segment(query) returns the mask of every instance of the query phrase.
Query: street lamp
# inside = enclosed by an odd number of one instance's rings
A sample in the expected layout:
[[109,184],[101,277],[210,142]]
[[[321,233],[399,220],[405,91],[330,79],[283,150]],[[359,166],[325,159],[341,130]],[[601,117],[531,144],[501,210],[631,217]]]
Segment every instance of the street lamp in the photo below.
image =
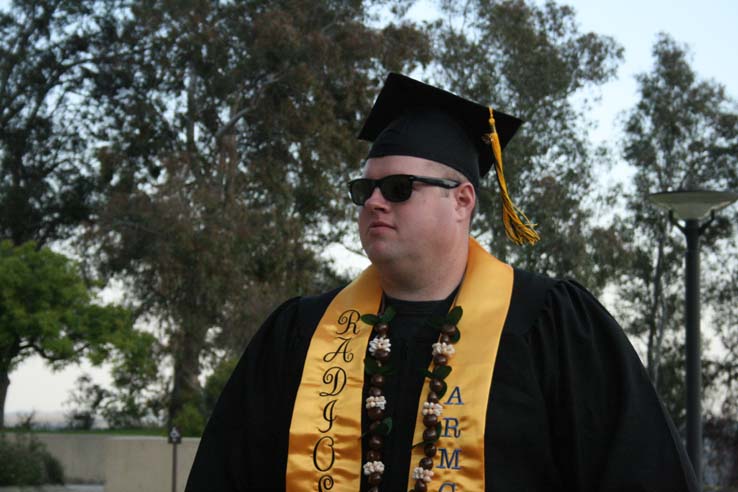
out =
[[[715,212],[730,205],[738,199],[738,193],[700,190],[692,191],[677,191],[656,193],[649,196],[650,201],[659,207],[668,210],[670,221],[680,229],[686,237],[687,247],[685,262],[686,288],[685,302],[686,306],[686,367],[687,413],[687,451],[697,477],[699,490],[702,490],[702,446],[701,395],[701,381],[699,271],[699,237],[714,219]],[[711,217],[701,225],[699,221],[709,216]],[[684,221],[684,226],[679,223],[680,219]]]

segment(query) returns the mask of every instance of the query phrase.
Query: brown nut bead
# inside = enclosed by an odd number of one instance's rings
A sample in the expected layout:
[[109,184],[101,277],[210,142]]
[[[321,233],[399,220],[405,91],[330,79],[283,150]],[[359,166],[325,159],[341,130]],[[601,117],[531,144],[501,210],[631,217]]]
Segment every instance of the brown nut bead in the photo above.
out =
[[368,479],[368,483],[371,485],[379,485],[382,481],[382,474],[378,472],[374,472],[369,475]]
[[373,450],[381,450],[382,447],[384,443],[383,439],[381,436],[373,435],[369,438],[368,444],[369,448]]
[[441,333],[442,333],[451,337],[455,335],[457,330],[456,325],[452,325],[447,323],[444,323],[441,327]]
[[423,432],[423,441],[436,441],[438,436],[437,432],[435,428],[426,428]]
[[379,492],[379,490],[378,486],[373,486],[367,491],[370,492]]
[[448,363],[448,357],[444,354],[435,354],[433,358],[433,360],[436,366],[446,366]]
[[427,485],[424,481],[420,480],[417,480],[414,487],[414,491],[417,492],[427,492],[428,488],[427,489]]
[[448,344],[451,342],[451,338],[450,336],[445,334],[440,334],[439,337],[438,341],[441,343],[445,343]]
[[375,397],[382,396],[383,394],[382,390],[380,388],[373,386],[371,386],[368,392],[369,396],[373,396]]
[[436,455],[437,449],[435,445],[435,443],[428,443],[424,445],[424,453],[426,457],[432,458]]
[[378,472],[375,472],[370,475],[369,476],[369,481],[368,479],[369,485],[378,485],[383,482],[382,481],[382,474]]
[[385,383],[385,378],[383,375],[379,374],[373,374],[371,378],[370,382],[372,386],[378,387],[382,387]]
[[430,390],[435,393],[439,393],[443,388],[443,381],[438,379],[432,379],[429,384]]
[[368,428],[370,432],[374,433],[379,425],[381,425],[381,421],[375,420],[370,423]]
[[438,422],[438,418],[439,417],[434,414],[428,414],[423,416],[423,422],[426,427],[431,427],[435,428]]
[[374,352],[374,353],[373,357],[377,360],[383,362],[387,361],[388,360],[390,355],[389,351],[383,349],[379,349]]
[[384,416],[384,410],[378,407],[372,407],[367,410],[367,414],[371,421],[372,420],[381,420]]
[[448,324],[444,324],[441,328],[441,333],[450,336],[448,337],[453,337],[456,333],[458,329],[455,325]]
[[432,391],[430,391],[427,397],[427,401],[433,403],[437,403],[439,402],[439,398],[436,392]]
[[383,322],[381,322],[374,325],[373,331],[379,335],[387,335],[389,328],[388,324]]
[[420,460],[419,464],[423,469],[430,470],[433,468],[433,459],[429,457],[425,457]]
[[367,462],[372,461],[381,461],[382,459],[382,455],[381,451],[372,449],[371,449],[367,451],[366,456],[366,460]]

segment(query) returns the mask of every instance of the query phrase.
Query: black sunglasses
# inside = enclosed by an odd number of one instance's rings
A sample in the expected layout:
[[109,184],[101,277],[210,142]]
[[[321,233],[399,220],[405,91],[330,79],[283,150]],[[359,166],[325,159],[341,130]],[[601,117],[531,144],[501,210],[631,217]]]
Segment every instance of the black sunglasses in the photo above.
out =
[[352,180],[348,183],[351,200],[357,205],[363,206],[372,194],[375,188],[379,187],[380,191],[386,200],[393,202],[402,202],[408,200],[412,194],[414,182],[419,182],[433,186],[451,189],[458,187],[461,183],[450,179],[426,177],[410,175],[397,174],[395,175],[389,175],[379,179],[360,178]]

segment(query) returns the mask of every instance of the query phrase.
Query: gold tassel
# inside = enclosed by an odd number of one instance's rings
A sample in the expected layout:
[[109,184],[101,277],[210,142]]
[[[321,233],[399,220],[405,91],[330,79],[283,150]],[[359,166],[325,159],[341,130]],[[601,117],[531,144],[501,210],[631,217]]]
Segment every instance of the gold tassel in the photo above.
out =
[[525,214],[517,207],[513,203],[509,195],[503,171],[502,152],[498,134],[496,129],[493,110],[490,106],[489,111],[489,121],[491,132],[488,136],[495,158],[495,169],[498,183],[501,193],[503,220],[504,225],[507,236],[514,242],[519,245],[526,243],[533,245],[540,239],[539,234],[534,230],[535,224],[532,224]]

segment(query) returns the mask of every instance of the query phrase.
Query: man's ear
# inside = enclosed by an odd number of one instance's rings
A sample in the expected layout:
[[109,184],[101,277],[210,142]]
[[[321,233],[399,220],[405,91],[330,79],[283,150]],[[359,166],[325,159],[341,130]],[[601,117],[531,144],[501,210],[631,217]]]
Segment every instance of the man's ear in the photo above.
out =
[[455,190],[456,204],[456,208],[460,218],[468,221],[473,213],[476,201],[476,194],[473,185],[469,182],[464,182]]

